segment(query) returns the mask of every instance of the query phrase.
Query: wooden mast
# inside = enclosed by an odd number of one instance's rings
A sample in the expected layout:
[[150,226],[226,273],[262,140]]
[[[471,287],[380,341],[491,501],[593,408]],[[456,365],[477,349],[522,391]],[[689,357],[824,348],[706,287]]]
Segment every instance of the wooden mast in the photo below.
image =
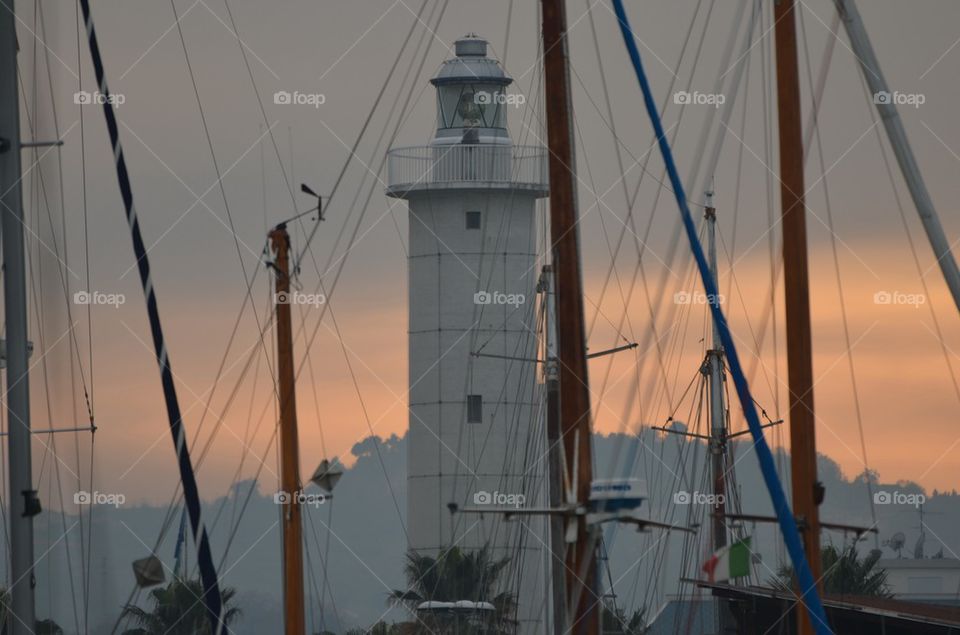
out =
[[[777,0],[774,11],[779,125],[779,155],[780,167],[786,325],[788,365],[791,471],[793,512],[801,529],[804,547],[813,578],[818,584],[821,576],[819,505],[822,490],[817,478],[811,332],[805,213],[803,148],[796,31],[795,0]],[[815,632],[806,610],[796,610],[798,631],[802,635]]]
[[299,477],[299,457],[295,394],[295,379],[292,336],[289,261],[290,243],[286,225],[282,223],[270,232],[269,237],[275,257],[273,266],[276,276],[274,301],[276,312],[278,386],[279,391],[281,472],[281,495],[277,501],[283,505],[283,535],[284,615],[285,635],[305,635],[301,514],[299,499],[301,489]]
[[[566,463],[566,480],[579,506],[586,506],[589,500],[592,476],[590,396],[587,375],[583,294],[579,254],[577,197],[571,96],[569,78],[565,0],[542,0],[542,30],[544,57],[544,78],[549,159],[551,243],[556,299],[560,426]],[[598,632],[599,620],[595,550],[596,541],[583,516],[578,516],[576,541],[568,546],[565,554],[568,626],[568,632],[585,635],[594,635]]]

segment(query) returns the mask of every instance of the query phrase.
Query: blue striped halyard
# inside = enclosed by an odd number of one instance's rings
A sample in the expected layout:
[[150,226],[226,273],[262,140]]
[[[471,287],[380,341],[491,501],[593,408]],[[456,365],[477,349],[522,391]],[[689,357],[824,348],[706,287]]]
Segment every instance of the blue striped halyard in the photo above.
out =
[[146,304],[152,338],[159,368],[171,434],[174,442],[186,506],[197,551],[197,560],[203,588],[203,600],[211,626],[211,633],[218,635],[228,634],[229,630],[224,622],[222,600],[206,528],[201,516],[201,507],[196,480],[186,440],[181,413],[161,324],[147,253],[139,226],[132,190],[120,140],[117,120],[110,95],[88,0],[80,0],[92,59],[114,157],[116,171]]

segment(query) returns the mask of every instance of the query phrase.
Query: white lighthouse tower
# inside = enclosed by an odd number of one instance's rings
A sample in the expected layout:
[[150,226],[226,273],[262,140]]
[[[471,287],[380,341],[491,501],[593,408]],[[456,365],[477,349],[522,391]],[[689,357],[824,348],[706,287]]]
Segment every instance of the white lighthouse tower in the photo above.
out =
[[446,61],[431,82],[437,91],[437,131],[430,145],[392,149],[389,154],[387,194],[409,202],[409,403],[407,528],[410,548],[432,557],[451,544],[469,552],[488,545],[494,557],[511,559],[500,577],[500,590],[516,593],[519,605],[516,617],[521,633],[543,632],[549,592],[544,580],[542,517],[506,522],[500,514],[453,514],[451,508],[543,504],[546,445],[537,372],[536,245],[535,201],[548,195],[546,155],[542,147],[514,146],[506,126],[507,113],[522,99],[505,91],[512,82],[496,60],[487,57],[487,42],[473,34],[455,42],[455,57]]

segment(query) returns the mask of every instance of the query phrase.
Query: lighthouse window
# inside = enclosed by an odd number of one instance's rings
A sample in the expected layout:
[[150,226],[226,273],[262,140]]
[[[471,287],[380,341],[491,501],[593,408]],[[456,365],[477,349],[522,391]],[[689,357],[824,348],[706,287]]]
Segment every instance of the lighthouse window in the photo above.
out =
[[466,211],[466,229],[470,230],[473,229],[481,229],[481,211]]
[[453,83],[438,87],[438,126],[442,128],[468,128],[477,127],[506,128],[503,86],[499,84],[467,84]]
[[467,395],[467,423],[482,423],[483,419],[482,414],[482,395]]

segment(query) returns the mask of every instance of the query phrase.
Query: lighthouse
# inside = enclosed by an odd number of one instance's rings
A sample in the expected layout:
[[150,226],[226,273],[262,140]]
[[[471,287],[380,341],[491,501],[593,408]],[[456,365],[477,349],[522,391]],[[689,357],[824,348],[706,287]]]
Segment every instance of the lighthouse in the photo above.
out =
[[487,40],[470,34],[455,43],[455,57],[446,60],[431,81],[436,93],[436,133],[428,145],[390,149],[386,195],[407,200],[409,225],[409,398],[407,534],[410,548],[423,555],[435,556],[451,545],[468,552],[487,547],[494,559],[510,558],[498,579],[497,591],[516,594],[518,633],[543,632],[549,594],[545,576],[543,517],[523,517],[523,521],[506,521],[501,513],[455,513],[459,510],[543,504],[547,469],[542,390],[537,359],[537,201],[548,195],[546,150],[541,146],[514,145],[507,128],[508,113],[521,111],[523,96],[507,92],[512,80],[488,53]]

